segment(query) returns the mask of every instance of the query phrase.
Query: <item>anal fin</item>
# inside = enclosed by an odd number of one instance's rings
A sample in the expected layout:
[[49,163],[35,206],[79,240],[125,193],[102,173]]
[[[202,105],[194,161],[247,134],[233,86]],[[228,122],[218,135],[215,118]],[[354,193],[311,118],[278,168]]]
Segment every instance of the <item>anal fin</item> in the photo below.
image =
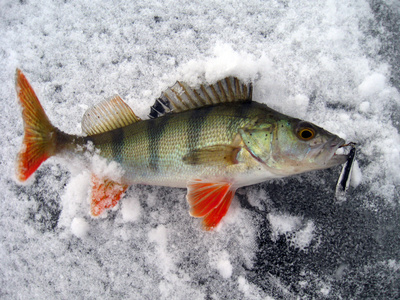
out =
[[217,226],[221,220],[226,215],[237,188],[233,188],[231,183],[227,182],[221,182],[213,183],[200,180],[189,181],[187,186],[188,190],[187,196],[187,200],[191,207],[190,214],[195,217],[203,218],[202,225],[205,230],[211,230]]
[[92,216],[98,216],[105,211],[103,210],[109,209],[113,207],[118,203],[122,196],[129,186],[107,179],[99,178],[92,174],[92,179],[91,212]]

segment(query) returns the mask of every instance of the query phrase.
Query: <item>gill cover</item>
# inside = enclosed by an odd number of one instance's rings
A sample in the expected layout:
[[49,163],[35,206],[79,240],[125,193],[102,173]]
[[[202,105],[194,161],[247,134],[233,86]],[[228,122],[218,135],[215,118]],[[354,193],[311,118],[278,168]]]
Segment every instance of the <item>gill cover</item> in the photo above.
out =
[[261,162],[266,163],[270,158],[272,150],[272,143],[276,134],[275,133],[276,126],[272,124],[263,124],[256,127],[250,128],[239,129],[239,134],[240,134],[244,144],[244,146],[254,158]]

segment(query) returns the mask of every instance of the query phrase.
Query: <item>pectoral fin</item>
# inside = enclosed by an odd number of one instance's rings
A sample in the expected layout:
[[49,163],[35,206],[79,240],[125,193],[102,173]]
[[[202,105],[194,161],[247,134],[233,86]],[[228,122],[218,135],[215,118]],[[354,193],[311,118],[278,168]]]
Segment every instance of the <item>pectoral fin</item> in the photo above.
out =
[[99,178],[92,174],[92,187],[91,214],[94,216],[99,216],[104,210],[109,209],[115,206],[121,198],[123,194],[129,186],[107,179]]
[[226,215],[237,188],[233,188],[231,183],[227,182],[221,182],[213,183],[200,180],[189,181],[187,186],[188,190],[187,196],[187,200],[191,207],[190,214],[195,217],[203,218],[202,225],[205,230],[211,230],[217,226],[221,220]]
[[237,155],[241,148],[229,145],[215,145],[212,146],[196,149],[188,153],[183,157],[183,161],[187,164],[194,165],[229,165],[238,163],[237,159]]

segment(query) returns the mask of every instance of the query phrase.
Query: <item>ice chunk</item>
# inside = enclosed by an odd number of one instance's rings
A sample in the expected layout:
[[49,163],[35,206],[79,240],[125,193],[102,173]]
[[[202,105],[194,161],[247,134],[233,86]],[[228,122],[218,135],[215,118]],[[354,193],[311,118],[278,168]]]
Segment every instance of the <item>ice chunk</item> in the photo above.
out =
[[163,275],[168,275],[175,267],[172,260],[167,248],[168,232],[167,228],[163,224],[156,227],[158,228],[151,229],[148,234],[149,241],[155,243],[156,243],[157,259],[157,263]]
[[141,210],[140,201],[136,198],[131,196],[129,197],[124,197],[122,201],[121,209],[122,217],[125,222],[134,222],[138,220],[140,216]]
[[327,297],[329,294],[331,290],[331,287],[327,284],[323,284],[323,285],[320,290],[321,294],[325,297]]
[[149,239],[151,242],[155,242],[159,246],[161,250],[164,250],[166,248],[167,242],[167,230],[164,225],[159,225],[158,227],[149,231],[148,235]]
[[301,249],[306,249],[310,244],[314,237],[315,225],[310,219],[303,228],[297,231],[291,239],[292,243],[297,247]]
[[301,225],[302,221],[301,217],[286,215],[288,214],[274,214],[270,213],[269,215],[268,213],[268,219],[271,225],[272,234],[271,232],[271,234],[273,239],[275,240],[279,237],[277,236],[296,230]]
[[303,218],[297,216],[293,216],[286,214],[273,214],[271,213],[267,215],[271,225],[271,236],[272,240],[277,240],[280,235],[285,235],[292,245],[298,248],[303,250],[307,248],[310,244],[314,237],[315,226],[311,219],[304,224]]
[[88,213],[90,208],[88,201],[88,195],[90,191],[90,175],[88,171],[84,171],[74,175],[67,184],[64,190],[59,192],[62,194],[61,199],[63,209],[62,209],[59,221],[59,226],[68,226],[72,221],[75,216],[81,214]]
[[89,230],[89,225],[84,218],[76,217],[72,220],[71,227],[71,232],[76,236],[80,238],[84,238],[87,234]]
[[220,259],[217,264],[217,268],[220,274],[223,278],[227,279],[232,276],[232,266],[229,260],[225,259]]
[[257,73],[266,71],[271,68],[272,62],[264,55],[258,56],[258,57],[251,53],[244,51],[236,51],[230,44],[222,43],[217,43],[212,50],[212,55],[201,60],[192,60],[182,65],[177,72],[182,79],[190,84],[199,84],[199,78],[205,77],[206,82],[211,83],[228,76],[236,76],[241,79],[254,81]]
[[359,106],[359,110],[362,112],[368,112],[370,108],[370,102],[366,101],[362,102]]
[[220,252],[214,253],[213,251],[209,251],[210,259],[210,265],[217,270],[222,277],[226,279],[230,278],[232,275],[232,265],[229,258],[229,253],[225,250]]
[[381,91],[385,88],[385,82],[386,80],[385,76],[379,73],[375,73],[365,78],[363,82],[358,86],[358,91],[362,97],[367,97],[377,93]]

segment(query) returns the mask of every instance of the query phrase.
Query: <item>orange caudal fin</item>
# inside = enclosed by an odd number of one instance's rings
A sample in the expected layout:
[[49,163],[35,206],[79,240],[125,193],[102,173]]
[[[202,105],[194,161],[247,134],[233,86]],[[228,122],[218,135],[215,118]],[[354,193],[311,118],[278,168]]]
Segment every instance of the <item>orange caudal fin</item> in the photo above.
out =
[[92,216],[98,216],[104,212],[104,210],[109,209],[115,206],[119,201],[129,186],[107,179],[98,178],[96,175],[92,175],[92,189],[91,212]]
[[16,75],[16,90],[18,98],[22,107],[22,113],[24,125],[24,133],[23,144],[17,158],[17,178],[21,181],[27,180],[45,160],[54,154],[56,146],[56,138],[58,131],[50,122],[32,88],[22,72],[17,68]]
[[232,188],[232,183],[224,182],[213,183],[200,180],[189,181],[187,186],[188,190],[187,199],[191,207],[190,214],[195,217],[203,218],[202,224],[205,230],[211,230],[217,226],[221,220],[226,214],[228,210],[235,193],[236,189]]

